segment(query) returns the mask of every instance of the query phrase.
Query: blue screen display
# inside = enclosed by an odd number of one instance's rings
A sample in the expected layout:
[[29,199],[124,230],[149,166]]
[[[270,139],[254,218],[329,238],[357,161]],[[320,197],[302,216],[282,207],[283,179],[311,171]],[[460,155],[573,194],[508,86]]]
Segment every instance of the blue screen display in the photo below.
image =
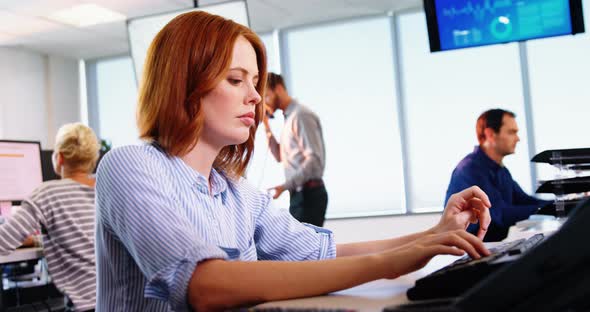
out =
[[568,0],[436,0],[435,5],[441,50],[445,50],[500,43],[543,37],[571,34],[572,30],[569,2]]

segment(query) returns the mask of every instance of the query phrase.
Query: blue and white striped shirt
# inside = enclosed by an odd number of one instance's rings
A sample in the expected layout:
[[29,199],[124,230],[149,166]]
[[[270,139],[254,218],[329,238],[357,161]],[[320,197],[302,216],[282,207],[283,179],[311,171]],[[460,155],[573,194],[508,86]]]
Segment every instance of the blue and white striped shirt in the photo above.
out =
[[243,179],[235,181],[216,171],[210,171],[211,194],[205,177],[186,165],[179,157],[169,157],[155,145],[119,147],[105,155],[98,169],[96,191],[97,217],[96,224],[97,284],[97,311],[188,311],[187,293],[188,283],[199,261],[215,258],[246,261],[267,260],[315,260],[333,258],[337,255],[331,231],[299,223],[285,210],[271,207],[270,196],[257,190]]

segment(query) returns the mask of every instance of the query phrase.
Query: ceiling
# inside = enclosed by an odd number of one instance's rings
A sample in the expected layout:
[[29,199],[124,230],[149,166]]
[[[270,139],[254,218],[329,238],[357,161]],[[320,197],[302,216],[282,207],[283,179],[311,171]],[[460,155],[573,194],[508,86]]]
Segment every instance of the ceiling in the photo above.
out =
[[[56,11],[84,3],[93,3],[126,15],[127,19],[170,11],[192,8],[194,3],[192,0],[14,0],[0,0],[0,47],[18,47],[47,54],[79,59],[90,59],[108,56],[127,54],[129,50],[125,21],[103,24],[81,28],[56,22],[45,17]],[[271,30],[334,20],[350,17],[384,13],[385,12],[421,7],[423,0],[247,0],[251,28],[260,33],[266,32]],[[200,0],[198,5],[205,5],[224,1],[226,0]]]

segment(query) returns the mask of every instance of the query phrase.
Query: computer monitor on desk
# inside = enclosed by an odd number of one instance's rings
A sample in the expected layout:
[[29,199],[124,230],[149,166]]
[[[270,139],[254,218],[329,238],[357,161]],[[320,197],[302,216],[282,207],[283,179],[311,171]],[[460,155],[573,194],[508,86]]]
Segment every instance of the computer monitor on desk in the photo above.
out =
[[20,202],[42,183],[41,156],[40,142],[24,141],[16,141],[0,140],[0,203],[4,214],[9,213],[12,202]]
[[[41,155],[40,142],[24,141],[16,141],[0,140],[0,206],[1,218],[9,218],[13,203],[18,203],[23,200],[33,192],[42,182]],[[19,262],[16,266],[22,269],[21,261],[37,259],[42,255],[41,250],[29,250],[11,253],[10,255],[0,257],[0,266],[4,266],[8,263]],[[0,270],[0,311],[3,311],[12,301],[10,296],[4,296],[3,278],[7,276],[2,276],[2,270]]]
[[53,159],[53,150],[42,150],[41,152],[42,174],[43,181],[56,180],[60,179],[60,177],[54,170],[52,157]]
[[[54,150],[42,150],[41,153],[42,173],[43,181],[56,180],[60,179],[60,176],[54,171],[53,162],[52,160],[53,156]],[[99,153],[99,157],[96,165],[92,173],[96,173],[97,168],[102,158],[106,153],[106,151],[100,150]]]

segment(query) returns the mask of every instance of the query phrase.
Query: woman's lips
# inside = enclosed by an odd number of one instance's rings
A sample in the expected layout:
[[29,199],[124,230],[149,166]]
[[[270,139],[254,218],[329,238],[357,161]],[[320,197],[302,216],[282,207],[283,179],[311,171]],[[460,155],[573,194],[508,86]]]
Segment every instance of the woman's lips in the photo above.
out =
[[243,115],[239,116],[240,121],[245,125],[249,127],[253,125],[254,125],[255,122],[254,117],[255,116],[254,113],[250,112]]
[[248,126],[252,126],[253,125],[255,121],[254,118],[246,117],[240,117],[241,122],[245,124],[244,125]]

